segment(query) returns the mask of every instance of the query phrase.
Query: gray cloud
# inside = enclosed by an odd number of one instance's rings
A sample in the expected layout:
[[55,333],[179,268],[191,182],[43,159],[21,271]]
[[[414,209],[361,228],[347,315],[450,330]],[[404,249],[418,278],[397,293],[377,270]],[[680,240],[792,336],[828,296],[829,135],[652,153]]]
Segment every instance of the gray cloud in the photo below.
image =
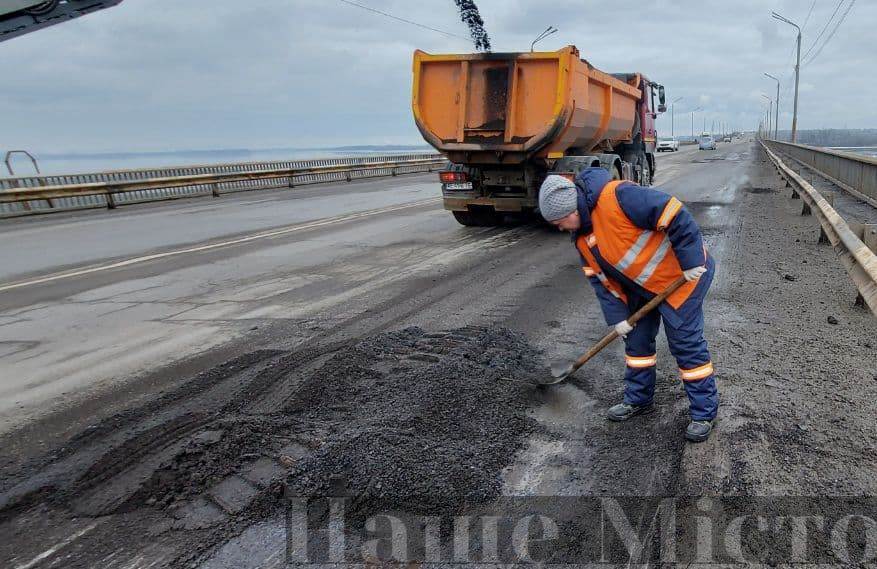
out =
[[[4,113],[0,148],[24,147],[44,151],[156,150],[190,148],[301,146],[421,142],[410,114],[411,54],[416,47],[431,52],[473,51],[466,41],[391,20],[333,0],[268,0],[257,2],[218,0],[126,0],[118,7],[0,44],[0,77],[4,78],[0,99]],[[495,51],[521,51],[549,24],[561,30],[539,44],[545,50],[575,43],[585,58],[604,71],[641,71],[667,87],[669,98],[684,97],[676,106],[676,134],[690,132],[690,109],[702,104],[708,121],[723,120],[739,128],[754,128],[764,105],[761,92],[773,96],[776,86],[761,74],[766,71],[784,79],[780,124],[787,127],[791,119],[791,60],[794,38],[791,28],[769,18],[773,8],[802,23],[811,2],[803,0],[673,1],[614,0],[609,10],[605,2],[574,0],[479,0],[479,6]],[[800,127],[877,127],[877,110],[871,101],[876,82],[870,32],[877,20],[877,4],[858,1],[847,21],[819,57],[802,70]],[[365,4],[462,36],[468,35],[451,0],[408,2],[398,0],[360,0]],[[805,50],[832,13],[836,2],[818,0],[804,36]],[[670,113],[658,119],[661,132],[670,133]]]

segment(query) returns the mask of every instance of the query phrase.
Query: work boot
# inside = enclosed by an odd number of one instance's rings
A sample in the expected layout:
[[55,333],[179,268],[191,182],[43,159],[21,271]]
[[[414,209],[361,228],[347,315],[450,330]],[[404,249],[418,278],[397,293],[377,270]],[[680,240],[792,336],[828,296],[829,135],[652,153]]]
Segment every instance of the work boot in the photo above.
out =
[[653,408],[653,404],[651,403],[643,405],[635,405],[624,403],[619,403],[609,408],[607,412],[607,418],[612,421],[618,422],[625,421],[637,415],[651,411]]
[[713,420],[692,420],[686,428],[685,437],[688,441],[697,442],[702,442],[707,440],[713,428]]

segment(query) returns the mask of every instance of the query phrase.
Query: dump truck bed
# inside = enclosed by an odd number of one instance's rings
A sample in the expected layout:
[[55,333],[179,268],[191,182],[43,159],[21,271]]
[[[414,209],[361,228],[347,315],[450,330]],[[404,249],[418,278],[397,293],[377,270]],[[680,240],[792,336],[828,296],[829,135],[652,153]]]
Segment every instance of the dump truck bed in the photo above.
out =
[[580,153],[630,140],[636,118],[636,105],[643,95],[638,87],[641,76],[633,73],[627,82],[599,70],[580,58],[574,45],[555,52],[432,55],[419,50],[415,51],[412,107],[416,123],[426,140],[454,162],[515,164],[536,158],[558,158],[573,149]]

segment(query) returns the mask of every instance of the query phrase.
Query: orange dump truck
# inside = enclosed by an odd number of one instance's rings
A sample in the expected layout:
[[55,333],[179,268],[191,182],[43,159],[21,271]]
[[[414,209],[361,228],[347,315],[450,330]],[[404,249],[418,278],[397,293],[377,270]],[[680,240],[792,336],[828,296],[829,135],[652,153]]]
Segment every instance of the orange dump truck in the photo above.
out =
[[538,205],[538,188],[548,173],[573,174],[588,166],[603,166],[615,177],[634,180],[648,186],[655,170],[655,117],[664,110],[664,88],[638,73],[606,74],[582,59],[574,45],[555,52],[450,54],[438,56],[415,50],[413,65],[413,111],[416,124],[426,141],[448,157],[452,165],[440,174],[445,205],[463,225],[490,225],[500,222],[505,214],[529,215]]

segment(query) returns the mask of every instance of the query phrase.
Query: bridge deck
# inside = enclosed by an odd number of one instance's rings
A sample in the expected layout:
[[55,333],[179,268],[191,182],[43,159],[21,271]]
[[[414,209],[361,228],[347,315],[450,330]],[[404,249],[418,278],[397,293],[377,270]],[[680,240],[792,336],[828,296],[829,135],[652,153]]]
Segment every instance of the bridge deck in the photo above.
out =
[[[341,184],[337,187],[240,195],[208,202],[191,201],[134,206],[124,211],[62,214],[3,223],[2,283],[27,283],[0,293],[0,362],[3,371],[0,504],[16,504],[0,527],[20,537],[0,543],[0,557],[19,565],[58,559],[90,566],[142,566],[194,561],[206,567],[267,565],[282,560],[283,519],[258,508],[267,491],[249,478],[257,460],[266,473],[286,473],[288,454],[308,450],[277,441],[280,431],[266,432],[209,468],[211,484],[155,502],[156,474],[193,436],[204,442],[283,417],[302,380],[330,372],[326,364],[346,341],[412,325],[433,332],[470,326],[518,330],[549,361],[576,353],[604,332],[601,313],[565,237],[538,227],[462,228],[441,208],[434,174]],[[877,326],[869,313],[851,304],[856,292],[830,248],[817,243],[818,230],[751,144],[734,142],[709,153],[690,148],[660,156],[656,184],[681,198],[699,222],[719,269],[707,307],[707,334],[718,372],[723,407],[718,435],[702,446],[684,446],[681,437],[687,404],[664,340],[659,343],[658,411],[631,426],[606,424],[602,412],[621,397],[623,358],[619,346],[606,350],[568,383],[532,397],[531,415],[543,430],[527,439],[503,473],[503,492],[525,494],[662,496],[724,493],[820,495],[876,493],[872,462],[877,431],[870,407],[877,394],[874,359]],[[223,529],[208,534],[185,525],[190,522]],[[64,269],[78,274],[40,282]],[[173,477],[191,476],[184,461]],[[339,413],[351,403],[340,396]]]

